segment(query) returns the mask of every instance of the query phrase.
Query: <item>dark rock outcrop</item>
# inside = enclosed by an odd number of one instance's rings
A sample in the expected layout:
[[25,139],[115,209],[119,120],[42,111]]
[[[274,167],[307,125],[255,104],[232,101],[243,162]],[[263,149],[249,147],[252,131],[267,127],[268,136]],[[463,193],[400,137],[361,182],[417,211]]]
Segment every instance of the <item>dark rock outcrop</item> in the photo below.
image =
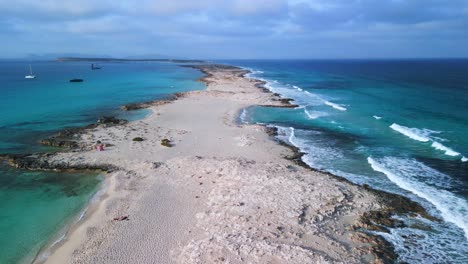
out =
[[107,126],[122,125],[127,123],[128,121],[123,119],[119,119],[114,117],[105,116],[98,119],[96,124],[91,124],[84,127],[76,128],[71,128],[62,130],[55,134],[47,138],[40,141],[41,144],[54,147],[58,147],[74,149],[84,147],[79,144],[80,135],[89,129],[93,129],[101,125]]
[[111,171],[118,170],[118,167],[110,164],[90,164],[82,163],[76,164],[65,162],[50,162],[50,158],[57,154],[51,153],[37,153],[35,154],[6,155],[0,155],[0,160],[6,160],[8,164],[14,167],[21,169],[35,170],[52,171],[61,171],[84,170],[90,170]]
[[178,97],[174,96],[168,99],[160,100],[147,101],[149,102],[136,103],[126,104],[120,108],[126,111],[130,111],[148,108],[153,106],[157,106],[171,103],[172,102]]
[[104,116],[100,118],[97,121],[98,124],[111,125],[122,125],[128,123],[128,121],[123,119],[119,119],[111,116]]
[[85,127],[80,128],[76,128],[64,129],[48,138],[44,139],[43,139],[39,142],[44,145],[56,147],[71,148],[78,148],[79,146],[78,139],[79,141],[79,134],[83,132],[84,130],[89,129],[95,128],[97,126],[96,124],[92,124]]
[[167,147],[172,147],[173,145],[171,141],[168,139],[166,138],[161,140],[161,145]]

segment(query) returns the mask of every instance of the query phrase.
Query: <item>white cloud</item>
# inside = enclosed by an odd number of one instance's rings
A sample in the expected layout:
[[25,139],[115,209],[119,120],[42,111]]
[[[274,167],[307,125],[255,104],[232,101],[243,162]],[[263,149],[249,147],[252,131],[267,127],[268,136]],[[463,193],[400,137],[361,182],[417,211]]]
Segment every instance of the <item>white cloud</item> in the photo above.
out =
[[63,0],[59,1],[55,0],[42,0],[38,1],[30,0],[17,0],[13,1],[5,0],[0,0],[0,13],[20,14],[26,14],[32,17],[37,16],[55,16],[59,17],[70,16],[76,17],[77,16],[84,16],[109,11],[112,2],[108,0],[95,1],[89,0],[80,0],[79,2],[71,0]]
[[234,14],[243,15],[270,14],[283,12],[287,12],[288,2],[284,0],[258,0],[254,1],[250,0],[234,0],[230,7],[231,10]]
[[88,19],[73,21],[66,22],[63,28],[63,30],[70,33],[83,34],[105,34],[112,33],[125,32],[130,29],[131,30],[132,28],[127,19],[123,17],[115,16],[108,16],[92,19]]
[[[458,0],[444,1],[436,0],[386,1],[364,0],[194,0],[141,0],[137,1],[123,0],[0,0],[0,31],[8,34],[0,34],[0,41],[7,41],[12,49],[20,49],[25,42],[34,43],[38,39],[33,37],[36,31],[43,42],[50,41],[49,46],[68,41],[80,48],[80,43],[90,43],[88,38],[99,39],[105,43],[112,42],[114,48],[124,44],[121,40],[125,38],[125,44],[144,45],[146,50],[151,49],[155,43],[165,43],[168,47],[185,46],[194,53],[212,43],[223,47],[229,42],[238,41],[243,50],[255,51],[253,47],[261,47],[259,52],[264,52],[267,45],[278,48],[281,53],[284,49],[279,46],[300,45],[296,38],[301,38],[302,45],[315,45],[318,39],[332,47],[342,43],[343,47],[349,42],[356,41],[360,38],[384,43],[392,39],[406,39],[408,42],[440,38],[466,41],[466,29],[468,25],[468,0]],[[36,47],[41,45],[30,45]]]

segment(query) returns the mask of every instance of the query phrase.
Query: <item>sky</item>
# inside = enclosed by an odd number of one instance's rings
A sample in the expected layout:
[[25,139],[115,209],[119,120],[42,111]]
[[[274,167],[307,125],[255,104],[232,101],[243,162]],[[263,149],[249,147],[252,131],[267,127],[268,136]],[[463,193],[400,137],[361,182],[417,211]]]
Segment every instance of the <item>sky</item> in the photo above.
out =
[[0,58],[16,58],[31,55],[71,53],[118,57],[161,54],[170,57],[200,59],[276,59],[289,58],[293,59],[332,58],[401,58],[468,57],[468,0],[171,0],[0,0]]

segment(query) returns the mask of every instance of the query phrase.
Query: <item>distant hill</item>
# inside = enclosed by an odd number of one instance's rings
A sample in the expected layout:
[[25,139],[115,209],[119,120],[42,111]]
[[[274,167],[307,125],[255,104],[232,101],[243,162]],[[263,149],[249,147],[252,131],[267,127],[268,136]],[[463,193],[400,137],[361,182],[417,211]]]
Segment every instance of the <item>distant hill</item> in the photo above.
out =
[[106,58],[110,58],[110,56],[106,55],[87,54],[73,53],[49,53],[45,54],[29,54],[23,59],[30,60],[55,60],[56,58],[63,57],[93,57]]
[[150,58],[134,58],[136,59],[129,58],[118,58],[96,57],[60,57],[55,60],[60,62],[75,61],[79,61],[100,62],[120,62],[141,61],[165,61],[179,63],[200,63],[207,62],[202,60],[180,59],[168,59],[164,58],[164,59],[160,58],[156,59]]

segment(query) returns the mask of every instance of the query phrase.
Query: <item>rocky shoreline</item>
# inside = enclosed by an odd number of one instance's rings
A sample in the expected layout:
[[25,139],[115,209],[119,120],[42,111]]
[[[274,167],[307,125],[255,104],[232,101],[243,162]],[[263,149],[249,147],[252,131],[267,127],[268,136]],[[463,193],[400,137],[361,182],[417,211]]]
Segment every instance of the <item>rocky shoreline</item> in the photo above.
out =
[[[363,213],[357,221],[352,225],[353,232],[353,240],[369,246],[360,248],[362,254],[369,254],[374,256],[373,263],[393,263],[397,258],[392,245],[379,236],[370,235],[366,230],[388,232],[389,227],[400,227],[404,224],[391,216],[402,214],[416,214],[433,220],[420,205],[404,197],[373,189],[367,186],[358,186],[341,177],[313,169],[303,162],[301,158],[303,154],[297,148],[280,142],[276,138],[277,132],[274,128],[263,127],[264,131],[268,133],[270,138],[285,146],[291,150],[292,155],[283,156],[306,170],[325,175],[355,188],[361,192],[370,194],[377,199],[380,208],[376,210],[371,210]],[[75,157],[73,161],[57,157],[65,152],[58,153],[39,153],[28,155],[1,155],[0,159],[7,160],[9,164],[18,168],[36,170],[56,170],[60,171],[75,170],[95,170],[111,172],[116,171],[125,171],[125,168],[111,163],[101,162],[88,162]],[[81,128],[64,130],[49,138],[40,142],[46,145],[67,148],[69,152],[86,152],[93,148],[90,140],[82,140],[83,136],[93,132],[94,130],[112,127],[120,127],[128,125],[126,121],[113,118],[103,118],[98,123]],[[223,78],[232,78],[230,74],[235,77],[242,78],[249,72],[237,67],[222,65],[191,65],[186,67],[196,68],[207,75],[199,79],[209,85],[215,83],[219,77],[214,76],[215,72],[224,71],[229,73]],[[248,80],[255,86],[271,97],[267,103],[259,105],[273,107],[288,107],[293,108],[298,106],[291,103],[291,99],[282,98],[277,94],[273,94],[263,86],[264,82],[257,80]],[[128,111],[146,108],[158,107],[170,104],[194,92],[179,93],[166,100],[160,100],[126,105],[121,108]],[[347,194],[338,202],[344,205],[343,209],[337,207],[333,210],[348,210],[346,204],[351,204],[355,198],[353,192],[343,192]],[[298,215],[299,225],[306,220],[305,215],[308,208],[304,207],[303,212],[304,216]],[[223,91],[212,91],[213,94],[222,96],[234,93]],[[282,230],[278,229],[281,234]]]

